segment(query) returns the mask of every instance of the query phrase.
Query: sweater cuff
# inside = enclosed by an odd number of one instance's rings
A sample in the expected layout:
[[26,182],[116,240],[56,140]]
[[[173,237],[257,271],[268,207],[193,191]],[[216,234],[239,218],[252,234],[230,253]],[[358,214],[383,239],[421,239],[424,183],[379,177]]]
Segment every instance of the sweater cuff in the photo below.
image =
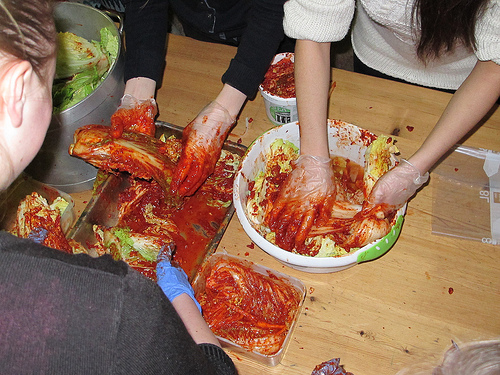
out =
[[226,354],[222,348],[216,345],[208,343],[203,343],[198,345],[202,350],[205,354],[209,361],[213,364],[217,371],[215,372],[219,375],[230,375],[237,374],[236,368],[233,362],[230,357]]
[[263,75],[235,59],[232,59],[228,68],[221,79],[222,83],[227,84],[238,90],[247,96],[251,100],[254,98],[258,90],[258,88],[264,77],[265,71]]
[[286,35],[292,38],[299,39],[305,39],[317,42],[332,42],[342,40],[346,35],[349,29],[354,14],[355,2],[351,0],[343,0],[335,2],[333,6],[331,0],[289,0],[284,5],[284,30]]

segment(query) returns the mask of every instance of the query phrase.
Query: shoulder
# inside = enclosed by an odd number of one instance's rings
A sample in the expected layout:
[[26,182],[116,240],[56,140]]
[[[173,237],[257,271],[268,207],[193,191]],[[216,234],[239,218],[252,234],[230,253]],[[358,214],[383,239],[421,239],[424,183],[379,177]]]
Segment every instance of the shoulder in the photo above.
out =
[[476,54],[478,58],[483,61],[488,61],[490,60],[500,64],[500,0],[490,0],[486,5],[477,22],[475,30],[476,42]]
[[298,39],[309,39],[318,42],[328,42],[341,40],[346,35],[351,23],[354,12],[355,4],[355,0],[319,0],[315,1],[305,0],[290,0],[285,3],[284,8],[285,13],[284,22],[285,33],[290,37]]
[[104,257],[94,258],[84,254],[75,255],[66,253],[62,251],[50,248],[34,242],[28,239],[19,238],[5,231],[0,231],[0,252],[7,256],[7,255],[23,257],[26,259],[39,260],[46,259],[66,263],[69,265],[84,266],[118,274],[125,274],[128,266],[123,262],[118,262],[107,256]]

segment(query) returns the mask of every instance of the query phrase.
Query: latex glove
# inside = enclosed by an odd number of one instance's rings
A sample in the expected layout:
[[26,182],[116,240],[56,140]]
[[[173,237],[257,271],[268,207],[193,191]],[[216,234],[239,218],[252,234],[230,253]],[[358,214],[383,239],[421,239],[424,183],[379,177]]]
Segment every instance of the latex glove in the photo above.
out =
[[376,205],[386,204],[390,210],[394,211],[402,207],[407,201],[429,178],[429,172],[422,175],[418,169],[405,159],[401,159],[400,163],[395,167],[383,175],[376,183],[368,199],[369,204]]
[[157,105],[155,99],[138,100],[130,94],[125,94],[121,99],[121,104],[112,116],[111,118],[112,136],[116,138],[120,137],[125,130],[145,134],[154,137],[156,129],[155,124],[155,117],[157,113]]
[[156,273],[157,279],[157,283],[171,302],[177,297],[185,293],[191,297],[201,313],[202,311],[201,307],[195,298],[194,291],[188,279],[187,275],[182,268],[172,265],[171,260],[172,252],[171,248],[166,247],[160,251],[157,260]]
[[192,195],[202,184],[210,174],[214,171],[216,163],[219,158],[223,144],[231,127],[235,122],[235,118],[231,116],[227,110],[217,102],[213,101],[205,107],[189,125],[183,130],[183,146],[180,159],[174,173],[171,185],[171,190],[181,196]]
[[285,181],[271,210],[265,220],[270,229],[276,233],[276,242],[282,249],[291,250],[295,247],[299,252],[312,226],[319,220],[327,220],[331,206],[335,198],[336,189],[334,182],[334,174],[330,158],[324,158],[302,154],[294,163],[292,171]]

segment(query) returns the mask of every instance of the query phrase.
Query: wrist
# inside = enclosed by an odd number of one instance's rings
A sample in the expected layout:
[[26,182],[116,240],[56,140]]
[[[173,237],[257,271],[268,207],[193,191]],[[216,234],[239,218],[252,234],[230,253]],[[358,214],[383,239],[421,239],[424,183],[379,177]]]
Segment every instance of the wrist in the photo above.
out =
[[405,168],[411,171],[412,175],[413,181],[416,185],[420,186],[426,182],[429,178],[429,174],[430,173],[426,172],[422,174],[421,170],[416,167],[413,163],[408,160],[403,158],[400,162],[403,168]]
[[236,119],[241,110],[241,109],[247,98],[245,94],[229,85],[228,84],[224,84],[223,88],[215,100],[218,104],[225,108],[231,117],[231,118]]
[[139,100],[145,100],[154,98],[156,87],[156,82],[150,78],[142,77],[135,77],[127,80],[124,92],[124,94],[130,94],[135,98]]
[[224,131],[228,131],[236,121],[236,116],[232,116],[226,107],[220,103],[218,101],[214,100],[206,107],[211,109],[210,110],[208,117],[210,121],[207,121],[207,123],[216,122],[219,127]]
[[330,157],[319,156],[315,155],[309,155],[301,154],[297,160],[297,164],[301,161],[306,161],[306,160],[312,164],[322,165],[323,164],[329,164],[331,161]]

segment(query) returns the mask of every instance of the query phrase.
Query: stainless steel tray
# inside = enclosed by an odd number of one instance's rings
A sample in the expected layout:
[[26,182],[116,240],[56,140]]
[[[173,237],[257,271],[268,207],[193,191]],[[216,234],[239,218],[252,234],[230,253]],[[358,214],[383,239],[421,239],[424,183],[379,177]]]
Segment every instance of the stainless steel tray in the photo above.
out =
[[[93,232],[93,225],[103,225],[109,227],[116,225],[118,217],[117,209],[119,193],[125,190],[129,185],[128,175],[124,174],[114,175],[110,174],[94,193],[92,198],[71,230],[68,236],[77,241],[90,251],[90,255],[97,256],[97,254],[91,252],[91,246],[97,242]],[[232,203],[226,210],[222,222],[219,224],[214,236],[212,236],[205,248],[205,252],[199,256],[194,267],[184,268],[192,281],[201,266],[208,257],[214,253],[234,213],[234,207]],[[168,137],[173,135],[180,139],[182,135],[183,128],[166,122],[156,122],[157,128],[156,136],[159,137],[163,134]],[[238,155],[243,156],[246,151],[246,147],[230,141],[226,141],[223,148],[228,151]],[[189,223],[196,228],[200,226],[196,223]]]

